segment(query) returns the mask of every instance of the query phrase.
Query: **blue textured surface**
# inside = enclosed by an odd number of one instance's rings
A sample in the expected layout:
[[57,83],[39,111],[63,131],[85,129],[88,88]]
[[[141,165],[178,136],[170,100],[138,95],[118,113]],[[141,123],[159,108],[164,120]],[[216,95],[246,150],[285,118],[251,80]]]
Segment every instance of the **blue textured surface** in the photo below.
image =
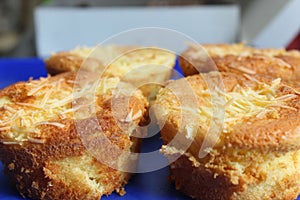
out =
[[[175,190],[173,185],[168,182],[168,168],[164,168],[154,172],[134,175],[128,184],[125,188],[127,192],[125,196],[121,197],[115,193],[102,199],[109,200],[136,200],[141,199],[150,200],[154,199],[161,200],[169,200],[173,199],[182,200],[187,200],[191,198],[186,197]],[[4,87],[12,83],[19,81],[26,81],[31,77],[36,78],[47,75],[43,61],[39,59],[31,58],[33,59],[0,59],[0,88]],[[3,167],[0,161],[0,200],[21,200],[23,199],[13,187],[9,183],[9,179],[2,173]],[[143,151],[148,152],[154,148],[158,148],[161,142],[158,135],[154,136],[154,137],[147,139],[143,143]],[[181,72],[178,67],[178,62],[175,69],[179,71],[179,75],[172,75],[177,78],[180,77]]]
[[42,60],[34,58],[27,58],[25,59],[0,59],[0,88],[7,86],[15,82],[20,81],[27,81],[30,77],[37,78],[41,76],[47,76],[47,74],[44,63]]

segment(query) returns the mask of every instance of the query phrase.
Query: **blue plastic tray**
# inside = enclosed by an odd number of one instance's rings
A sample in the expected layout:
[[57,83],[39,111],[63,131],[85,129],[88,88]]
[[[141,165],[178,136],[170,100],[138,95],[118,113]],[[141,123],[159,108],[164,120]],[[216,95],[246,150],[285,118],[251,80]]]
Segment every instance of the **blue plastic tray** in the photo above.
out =
[[[160,170],[153,172],[141,174],[137,174],[133,176],[129,183],[125,188],[127,192],[125,196],[121,197],[117,194],[113,194],[107,197],[103,197],[103,199],[111,200],[115,199],[126,200],[136,200],[140,199],[151,200],[155,199],[160,200],[169,200],[173,199],[180,200],[186,200],[190,199],[174,189],[174,185],[169,183],[168,178],[168,169],[167,167]],[[8,85],[18,81],[27,81],[30,77],[37,78],[41,76],[47,76],[44,64],[42,60],[34,58],[30,59],[0,59],[0,88],[6,87]],[[0,161],[0,200],[21,200],[23,199],[13,187],[9,183],[9,179],[2,173],[3,167]],[[158,135],[154,136],[154,137],[147,139],[143,142],[143,146],[142,151],[149,152],[149,150],[153,150],[153,144],[158,148],[161,142]],[[175,69],[180,71],[177,64]]]

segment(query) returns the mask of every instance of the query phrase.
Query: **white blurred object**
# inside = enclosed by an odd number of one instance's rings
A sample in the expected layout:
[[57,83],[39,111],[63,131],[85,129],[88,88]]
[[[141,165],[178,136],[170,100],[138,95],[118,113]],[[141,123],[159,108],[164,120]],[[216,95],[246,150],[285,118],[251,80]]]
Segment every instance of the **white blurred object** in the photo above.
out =
[[300,30],[300,0],[251,0],[253,1],[246,1],[249,2],[247,6],[242,15],[242,40],[247,42],[255,46],[260,47],[278,48],[285,47],[291,42],[294,37],[296,37]]
[[[100,43],[110,37],[123,31],[135,28],[150,27],[159,27],[172,29],[183,33],[202,43],[237,42],[240,25],[240,10],[238,5],[208,5],[210,6],[200,5],[201,6],[163,7],[93,7],[84,8],[64,7],[47,7],[43,6],[39,7],[35,10],[35,24],[37,52],[38,56],[43,57],[49,56],[51,52],[73,49],[77,45],[87,45],[92,46]],[[141,39],[132,37],[126,43],[134,45],[141,45]],[[157,37],[158,44],[161,37],[153,35],[145,35],[144,38],[151,37]],[[181,47],[178,47],[178,52],[185,49]]]

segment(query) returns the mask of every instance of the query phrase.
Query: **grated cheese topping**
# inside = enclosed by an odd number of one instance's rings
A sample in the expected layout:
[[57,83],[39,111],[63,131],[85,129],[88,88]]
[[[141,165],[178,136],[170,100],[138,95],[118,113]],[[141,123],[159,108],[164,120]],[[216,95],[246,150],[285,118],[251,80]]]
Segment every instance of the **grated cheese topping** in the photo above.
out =
[[[238,44],[224,45],[205,45],[201,46],[200,44],[189,43],[188,46],[194,51],[190,52],[190,56],[194,59],[198,59],[200,60],[209,56],[213,56],[224,57],[228,55],[231,55],[238,56],[238,58],[250,56],[256,55],[255,56],[263,58],[267,57],[276,61],[280,66],[288,68],[292,68],[292,66],[286,62],[279,58],[276,58],[276,56],[285,55],[299,57],[300,55],[298,51],[288,51],[284,49],[259,49],[248,46],[246,46],[242,43]],[[249,69],[245,69],[240,68],[237,70],[248,70]]]
[[[162,65],[166,67],[172,68],[174,64],[175,58],[175,54],[162,49],[148,47],[144,48],[125,48],[119,47],[112,45],[106,46],[98,46],[93,48],[83,47],[78,47],[70,52],[81,56],[85,58],[89,57],[98,59],[107,67],[104,73],[105,76],[116,77],[122,77],[133,70],[139,67],[147,65]],[[156,70],[158,69],[156,66]],[[153,72],[155,73],[155,69]],[[140,74],[143,75],[144,73]]]
[[[255,117],[260,118],[264,118],[267,114],[274,118],[279,118],[278,108],[296,110],[294,107],[287,106],[285,102],[297,97],[299,95],[293,94],[287,94],[282,96],[278,96],[277,91],[280,87],[281,79],[275,79],[270,85],[260,82],[256,88],[245,88],[238,85],[230,92],[225,92],[216,87],[213,91],[206,89],[196,92],[199,103],[199,106],[191,107],[184,107],[180,106],[179,102],[175,103],[164,102],[172,98],[165,99],[161,102],[172,107],[166,107],[167,113],[180,112],[185,116],[191,116],[196,117],[200,125],[204,127],[207,131],[212,120],[216,120],[223,124],[223,132],[229,132],[234,125],[248,118]],[[221,111],[225,109],[224,118],[221,120],[218,111]],[[187,137],[191,137],[192,133],[189,127],[186,127]],[[170,91],[166,90],[163,92],[169,93]],[[214,108],[217,112],[214,113],[213,110]],[[213,112],[215,115],[217,116],[213,116]]]
[[222,57],[227,55],[231,55],[248,56],[252,54],[253,53],[253,49],[251,47],[245,46],[242,44],[222,45],[203,45],[191,43],[186,44],[192,49],[194,50],[191,54],[194,58],[195,59],[202,56],[201,55],[200,53],[196,53],[200,51],[205,53],[207,58],[208,55],[213,56],[218,56]]
[[6,104],[12,102],[8,99],[10,98],[5,97],[1,97],[3,98],[0,98],[0,107],[4,106]]
[[[23,144],[23,142],[44,143],[43,135],[39,132],[40,125],[45,125],[54,126],[60,128],[64,128],[66,124],[59,123],[54,121],[62,117],[67,118],[74,118],[74,112],[82,108],[92,107],[93,103],[97,110],[101,108],[99,106],[95,105],[97,96],[103,94],[112,95],[113,91],[112,90],[117,87],[119,80],[118,78],[106,78],[102,79],[98,82],[88,84],[83,87],[77,87],[73,88],[73,85],[63,78],[55,81],[49,80],[50,77],[46,78],[43,78],[25,83],[25,86],[29,88],[29,92],[27,93],[28,99],[24,102],[13,102],[6,97],[0,97],[0,112],[1,116],[0,125],[0,132],[6,135],[5,140],[0,137],[0,141],[4,144]],[[92,102],[89,105],[73,106],[72,103],[76,99],[86,99]],[[84,115],[78,117],[88,117],[91,113],[85,111]]]

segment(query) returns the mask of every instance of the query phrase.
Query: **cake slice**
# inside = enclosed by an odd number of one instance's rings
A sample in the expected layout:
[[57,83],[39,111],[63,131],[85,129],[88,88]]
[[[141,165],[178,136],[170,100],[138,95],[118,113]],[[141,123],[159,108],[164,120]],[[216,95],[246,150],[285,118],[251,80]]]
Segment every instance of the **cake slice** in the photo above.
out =
[[154,99],[159,86],[171,77],[172,70],[175,64],[176,56],[174,53],[160,48],[154,47],[119,46],[111,45],[107,46],[81,47],[65,52],[54,53],[52,56],[45,60],[47,69],[50,74],[56,74],[67,71],[72,71],[85,70],[95,72],[101,76],[114,77],[118,77],[123,81],[128,82],[141,89],[147,98]]
[[300,168],[300,93],[295,88],[281,83],[281,79],[258,78],[254,82],[251,77],[246,77],[236,73],[224,72],[211,72],[191,76],[170,82],[159,93],[155,102],[155,113],[161,129],[161,135],[164,144],[162,151],[170,161],[170,179],[175,182],[176,188],[194,199],[205,200],[263,200],[274,199],[281,200],[296,199],[300,192],[299,172]]
[[255,75],[268,76],[272,78],[282,78],[283,81],[294,83],[299,80],[300,68],[300,52],[296,50],[288,51],[284,49],[262,49],[250,47],[243,44],[209,44],[205,45],[195,44],[190,44],[189,48],[181,54],[179,60],[181,68],[186,76],[200,73],[204,73],[217,70],[221,71],[239,73],[245,73],[249,75]]
[[[131,173],[134,169],[137,159],[134,153],[139,151],[139,140],[133,136],[137,131],[138,124],[143,122],[148,104],[141,91],[135,89],[129,84],[121,82],[118,78],[103,78],[93,82],[93,74],[86,72],[79,76],[72,72],[68,72],[56,76],[16,83],[0,91],[0,158],[3,163],[6,173],[9,177],[12,184],[16,186],[22,196],[34,199],[81,199],[93,199],[98,200],[101,196],[110,194],[115,191],[122,195],[125,193],[123,187],[128,181]],[[122,109],[115,109],[114,102],[118,102]]]

